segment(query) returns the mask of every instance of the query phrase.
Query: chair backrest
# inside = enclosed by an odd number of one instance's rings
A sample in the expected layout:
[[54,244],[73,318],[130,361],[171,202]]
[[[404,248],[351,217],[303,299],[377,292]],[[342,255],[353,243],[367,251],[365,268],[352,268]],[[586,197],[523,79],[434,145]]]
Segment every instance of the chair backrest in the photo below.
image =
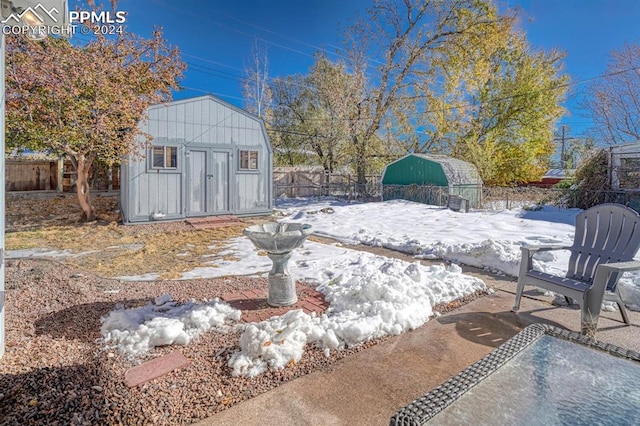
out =
[[[574,241],[572,246],[567,277],[586,282],[592,282],[597,264],[627,261],[632,260],[640,246],[640,216],[635,210],[619,204],[601,204],[588,209],[576,217],[576,223]],[[613,292],[617,283],[619,274],[612,274],[606,287]]]

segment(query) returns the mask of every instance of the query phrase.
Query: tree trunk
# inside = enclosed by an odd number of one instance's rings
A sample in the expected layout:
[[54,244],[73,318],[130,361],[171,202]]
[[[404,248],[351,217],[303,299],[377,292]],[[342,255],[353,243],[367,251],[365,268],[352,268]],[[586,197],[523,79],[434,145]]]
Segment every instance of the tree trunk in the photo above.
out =
[[365,153],[366,145],[364,140],[359,140],[358,136],[353,136],[354,145],[358,148],[358,152],[356,160],[356,176],[357,180],[356,184],[358,189],[359,194],[364,197],[368,197],[366,183],[366,170],[367,162]]
[[83,212],[82,217],[82,221],[89,222],[96,220],[95,209],[91,204],[89,180],[89,173],[92,163],[91,161],[86,161],[83,159],[78,159],[77,164],[77,173],[76,190],[80,206]]

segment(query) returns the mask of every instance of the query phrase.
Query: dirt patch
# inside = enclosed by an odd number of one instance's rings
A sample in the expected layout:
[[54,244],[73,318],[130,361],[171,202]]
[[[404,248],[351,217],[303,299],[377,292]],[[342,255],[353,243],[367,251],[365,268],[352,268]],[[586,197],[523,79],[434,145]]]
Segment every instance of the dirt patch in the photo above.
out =
[[[34,229],[39,229],[54,226],[79,226],[82,213],[78,203],[77,198],[74,194],[38,193],[31,194],[25,193],[6,193],[6,232],[10,232]],[[91,199],[99,217],[99,221],[108,223],[120,221],[119,205],[117,193],[112,193],[107,195],[97,194]]]
[[244,219],[234,226],[206,229],[196,229],[184,221],[164,222],[126,226],[120,224],[117,196],[100,196],[93,198],[99,220],[86,224],[79,223],[80,211],[74,196],[54,196],[49,198],[34,199],[22,197],[9,197],[7,203],[7,217],[6,250],[14,250],[39,248],[55,250],[66,250],[78,256],[65,257],[64,263],[84,268],[104,277],[114,277],[155,273],[166,279],[179,278],[183,273],[198,267],[208,266],[229,239],[240,236],[244,227],[269,220],[263,217]]

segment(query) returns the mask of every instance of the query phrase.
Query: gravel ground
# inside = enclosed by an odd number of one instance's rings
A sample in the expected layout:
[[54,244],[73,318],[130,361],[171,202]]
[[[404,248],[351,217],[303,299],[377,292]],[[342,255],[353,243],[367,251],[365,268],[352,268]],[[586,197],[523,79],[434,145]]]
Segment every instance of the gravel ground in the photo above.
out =
[[[45,424],[78,425],[82,424],[165,425],[187,424],[203,419],[297,377],[326,368],[338,360],[376,344],[382,340],[368,342],[356,348],[335,352],[327,359],[320,350],[308,347],[300,362],[283,370],[267,372],[255,378],[232,377],[227,362],[238,347],[240,331],[227,333],[209,332],[187,346],[156,347],[143,359],[133,361],[116,351],[105,348],[100,342],[100,318],[112,310],[120,303],[127,307],[141,306],[168,292],[175,301],[208,300],[229,293],[269,286],[266,278],[236,276],[227,278],[183,281],[125,282],[103,278],[74,266],[49,260],[7,260],[5,286],[5,355],[0,360],[0,425],[40,425]],[[79,213],[73,197],[52,196],[41,198],[11,196],[7,203],[8,232],[71,224],[76,222]],[[189,366],[137,387],[128,388],[124,381],[125,371],[139,363],[177,350],[192,362]],[[99,227],[117,220],[117,199],[113,197],[96,197],[94,201],[100,213]],[[121,227],[126,234],[141,234],[181,230],[189,226],[182,222]],[[473,296],[433,309],[441,313],[449,311],[477,297]]]
[[232,377],[227,363],[230,356],[238,347],[239,331],[226,334],[211,332],[187,346],[175,346],[153,349],[147,359],[166,354],[178,348],[191,362],[190,367],[170,373],[162,378],[134,388],[128,388],[124,382],[124,371],[137,364],[115,351],[107,350],[96,340],[100,338],[100,318],[121,302],[127,307],[141,306],[168,292],[177,301],[208,300],[226,293],[253,288],[268,288],[266,278],[245,277],[184,281],[166,281],[134,283],[99,278],[79,269],[47,260],[10,260],[6,266],[6,353],[0,361],[0,424],[20,425],[31,424],[187,424],[204,418],[302,375],[324,368],[337,360],[377,343],[373,342],[325,357],[320,350],[309,348],[299,363],[284,370],[268,372],[255,378]]

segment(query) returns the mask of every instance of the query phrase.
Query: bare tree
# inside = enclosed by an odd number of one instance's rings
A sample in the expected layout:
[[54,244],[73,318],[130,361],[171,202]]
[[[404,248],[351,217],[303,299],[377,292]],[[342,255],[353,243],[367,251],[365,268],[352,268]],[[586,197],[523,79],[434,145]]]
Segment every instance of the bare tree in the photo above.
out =
[[264,120],[269,121],[270,117],[270,110],[272,98],[272,91],[269,85],[268,71],[269,67],[266,47],[260,44],[256,38],[253,46],[249,65],[245,69],[245,77],[243,87],[245,98],[247,100],[246,109]]
[[288,77],[278,78],[273,81],[273,116],[268,127],[269,134],[274,151],[274,157],[276,164],[290,166],[313,163],[310,154],[311,139],[315,136],[313,130],[309,128],[311,122],[308,118],[309,112],[309,92],[306,86],[307,76],[293,75]]
[[627,43],[622,48],[611,53],[605,76],[595,81],[588,89],[587,102],[583,105],[589,113],[594,123],[596,137],[609,144],[620,144],[640,140],[640,44]]

